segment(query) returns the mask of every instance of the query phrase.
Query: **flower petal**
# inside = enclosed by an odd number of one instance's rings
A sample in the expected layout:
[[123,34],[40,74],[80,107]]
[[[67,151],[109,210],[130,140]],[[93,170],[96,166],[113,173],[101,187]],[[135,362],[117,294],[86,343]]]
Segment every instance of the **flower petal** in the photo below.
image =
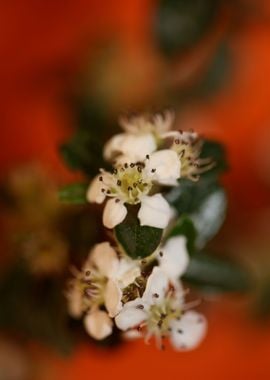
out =
[[106,312],[98,310],[97,311],[91,312],[85,316],[84,321],[84,325],[86,330],[90,336],[98,340],[101,340],[105,338],[111,334],[112,332],[113,327],[113,323]]
[[104,297],[105,297],[105,302],[104,300],[105,305],[110,317],[114,317],[119,313],[122,308],[122,301],[121,303],[122,296],[122,292],[116,281],[112,280],[109,280],[107,284]]
[[181,164],[180,160],[176,152],[172,150],[168,149],[164,149],[151,154],[149,160],[146,161],[146,170],[148,175],[152,176],[154,180],[161,184],[165,185],[174,186],[178,184],[177,179],[180,178]]
[[173,321],[171,325],[172,330],[170,338],[173,346],[179,350],[190,350],[196,348],[200,343],[206,334],[207,328],[207,322],[204,316],[194,311],[187,311],[182,317],[179,321]]
[[147,133],[141,134],[136,135],[128,133],[123,133],[115,136],[107,143],[104,149],[104,155],[105,159],[110,160],[114,159],[122,155],[126,156],[129,160],[134,162],[141,161],[145,159],[146,155],[152,153],[156,148],[156,143],[155,139],[151,133]]
[[125,304],[123,308],[120,312],[115,318],[115,321],[116,325],[120,330],[125,331],[131,328],[133,328],[139,325],[147,318],[147,309],[148,307],[141,298],[138,298],[133,301],[131,301]]
[[168,203],[162,195],[158,193],[152,196],[141,196],[141,205],[140,209],[138,213],[138,217],[142,226],[144,225],[159,228],[166,228],[171,218],[172,214],[170,207]]
[[111,199],[107,201],[107,202],[103,212],[103,222],[104,226],[111,229],[122,222],[125,218],[127,214],[127,210],[123,202],[122,202],[117,199]]
[[158,303],[163,301],[164,297],[169,285],[169,280],[167,276],[158,266],[154,267],[152,272],[147,281],[146,288],[143,295],[143,300],[150,305],[154,303]]
[[123,288],[127,286],[133,282],[136,278],[136,277],[140,276],[141,270],[140,272],[140,267],[138,263],[136,260],[132,260],[128,258],[121,258],[119,264],[117,272],[115,275],[115,277],[119,283],[119,285]]
[[98,179],[102,176],[99,174],[93,179],[88,188],[86,196],[87,200],[91,203],[96,203],[101,204],[105,200],[106,196],[105,192],[102,192],[102,189],[106,187],[100,179]]
[[97,267],[98,271],[103,275],[107,277],[109,277],[115,273],[118,270],[119,260],[115,251],[108,242],[101,242],[103,243],[96,244],[91,251],[89,255],[89,259],[87,261],[85,265],[85,270],[89,265],[93,265]]
[[186,270],[189,263],[189,257],[186,246],[186,238],[183,236],[176,236],[178,237],[173,237],[169,239],[161,250],[163,254],[162,256],[158,255],[158,259],[161,268],[165,271],[169,278],[176,279],[182,275]]

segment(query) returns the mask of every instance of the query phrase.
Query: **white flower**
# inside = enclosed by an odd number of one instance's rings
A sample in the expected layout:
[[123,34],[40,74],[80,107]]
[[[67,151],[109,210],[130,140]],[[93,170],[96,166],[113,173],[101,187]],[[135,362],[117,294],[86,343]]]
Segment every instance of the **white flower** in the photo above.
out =
[[126,204],[141,204],[138,215],[141,224],[158,228],[165,228],[168,224],[172,214],[170,206],[163,196],[159,193],[152,196],[148,195],[153,185],[153,172],[151,176],[146,169],[144,164],[134,163],[129,164],[125,164],[114,169],[113,174],[102,170],[100,175],[96,176],[91,183],[87,193],[87,199],[91,202],[102,203],[106,197],[112,198],[107,201],[103,214],[103,224],[108,228],[113,228],[124,220],[127,214]]
[[117,160],[122,163],[125,162],[129,163],[134,162],[144,161],[145,157],[155,151],[158,147],[162,139],[162,135],[169,130],[174,119],[174,114],[168,110],[163,115],[159,114],[152,116],[148,115],[136,116],[129,118],[121,117],[119,122],[125,132],[114,136],[108,141],[104,148],[104,158],[109,161]]
[[146,170],[148,174],[152,176],[153,180],[163,185],[174,186],[178,185],[177,179],[179,179],[181,174],[181,163],[179,159],[178,155],[175,151],[168,149],[163,149],[165,150],[160,150],[153,153],[149,155],[149,159],[146,160]]
[[206,331],[206,320],[202,315],[196,312],[192,311],[185,312],[185,306],[182,293],[177,290],[173,291],[168,278],[164,272],[158,267],[154,267],[152,274],[149,277],[145,291],[142,297],[126,303],[115,319],[116,324],[119,329],[128,332],[133,329],[139,330],[147,340],[154,336],[158,345],[162,348],[162,339],[166,337],[170,340],[173,346],[178,350],[186,350],[194,348],[198,345],[204,336]]
[[151,133],[136,135],[125,133],[114,135],[107,143],[104,148],[104,158],[109,161],[113,160],[114,158],[118,159],[118,162],[129,162],[127,163],[134,162],[142,161],[145,159],[146,155],[155,151],[157,147],[156,144],[155,139]]
[[[102,335],[106,330],[108,333],[110,324],[109,317],[113,317],[122,309],[122,290],[130,284],[134,282],[137,277],[140,276],[140,268],[138,262],[125,257],[118,258],[116,251],[112,248],[108,242],[104,242],[94,246],[90,253],[86,262],[81,272],[76,272],[75,278],[71,282],[71,287],[67,295],[69,312],[75,318],[80,318],[85,312],[84,322],[90,335],[97,339],[98,334]],[[102,311],[101,315],[99,309],[103,304],[109,313]],[[98,316],[102,316],[101,321],[97,321]],[[104,312],[108,316],[104,317]],[[100,329],[99,333],[95,329]]]
[[184,177],[194,181],[198,180],[200,175],[206,171],[211,169],[215,164],[211,158],[200,158],[203,142],[199,137],[197,133],[193,132],[189,132],[175,131],[173,135],[174,139],[173,143],[170,149],[177,154],[181,164],[181,177]]
[[160,268],[165,272],[171,281],[177,281],[185,272],[189,263],[189,255],[186,246],[186,238],[183,236],[175,236],[177,237],[172,237],[168,239],[164,246],[163,246],[157,250],[157,259],[159,263]]

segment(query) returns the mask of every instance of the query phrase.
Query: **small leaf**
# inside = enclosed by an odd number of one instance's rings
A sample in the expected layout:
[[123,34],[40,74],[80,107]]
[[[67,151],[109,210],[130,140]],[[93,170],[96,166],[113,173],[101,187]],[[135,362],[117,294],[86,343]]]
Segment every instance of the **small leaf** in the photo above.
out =
[[187,238],[187,248],[190,255],[194,253],[195,247],[195,240],[197,235],[196,230],[193,223],[189,217],[185,215],[182,215],[178,220],[169,235],[169,237],[183,235]]
[[214,257],[204,253],[197,253],[191,257],[190,263],[183,278],[185,280],[189,283],[200,288],[202,288],[208,291],[222,292],[227,291],[247,291],[250,287],[250,278],[248,273],[241,267],[235,263],[229,261],[218,257]]
[[134,210],[130,207],[126,218],[122,223],[115,227],[115,235],[117,240],[127,255],[134,259],[139,259],[147,257],[153,253],[160,243],[162,235],[163,230],[162,229],[146,226],[141,226]]
[[217,189],[216,191],[211,193],[202,203],[198,210],[190,215],[190,219],[193,223],[197,232],[196,247],[200,249],[204,247],[206,243],[210,240],[216,235],[223,223],[225,218],[227,206],[227,200],[226,195],[223,189]]
[[61,202],[64,202],[72,204],[87,204],[86,193],[89,185],[84,183],[74,183],[76,184],[71,184],[65,186],[59,190],[59,197]]

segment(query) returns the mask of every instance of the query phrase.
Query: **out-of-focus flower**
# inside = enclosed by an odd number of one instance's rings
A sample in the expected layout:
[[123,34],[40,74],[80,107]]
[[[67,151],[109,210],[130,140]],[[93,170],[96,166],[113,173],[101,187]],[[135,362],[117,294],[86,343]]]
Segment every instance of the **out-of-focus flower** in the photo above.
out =
[[[76,271],[73,279],[70,283],[70,287],[67,293],[69,314],[75,318],[80,318],[85,312],[84,323],[88,333],[96,339],[103,339],[106,331],[110,335],[112,328],[112,323],[109,318],[114,316],[122,309],[122,290],[140,276],[140,268],[138,262],[125,257],[119,258],[116,252],[107,241],[94,246],[86,262],[83,267],[82,271]],[[98,310],[103,304],[108,312]]]
[[[114,169],[113,174],[102,170],[100,175],[95,177],[91,184],[87,193],[87,198],[89,202],[102,203],[106,197],[112,198],[107,201],[103,214],[103,223],[108,228],[113,228],[124,220],[127,214],[126,204],[134,205],[141,204],[138,214],[140,224],[160,228],[165,228],[168,224],[171,217],[171,209],[168,203],[163,196],[159,193],[153,195],[149,195],[154,183],[153,174],[156,172],[154,168],[151,173],[146,169],[145,164],[136,163],[121,165]],[[159,178],[162,178],[160,171]]]
[[122,117],[119,121],[120,125],[124,129],[124,133],[118,134],[112,137],[105,146],[104,151],[104,158],[109,161],[120,160],[120,162],[135,162],[144,161],[147,154],[150,154],[156,150],[162,141],[163,137],[170,129],[174,119],[174,113],[168,111],[163,114],[157,114],[153,116],[145,115],[136,116],[129,118]]
[[175,349],[180,350],[187,350],[195,348],[203,338],[206,332],[207,323],[204,317],[200,314],[194,311],[186,311],[187,307],[184,303],[183,294],[179,288],[174,289],[167,276],[163,270],[156,266],[148,279],[145,291],[142,297],[126,303],[115,319],[116,324],[119,329],[129,333],[134,329],[139,331],[143,337],[147,340],[154,336],[159,347],[163,347],[162,339],[168,338]]

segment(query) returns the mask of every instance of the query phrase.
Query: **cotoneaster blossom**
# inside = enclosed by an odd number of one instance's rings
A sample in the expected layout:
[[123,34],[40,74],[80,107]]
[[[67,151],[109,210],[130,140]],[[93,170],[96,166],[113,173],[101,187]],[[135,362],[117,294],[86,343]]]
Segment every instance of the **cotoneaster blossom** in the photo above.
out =
[[136,331],[147,341],[152,337],[154,337],[159,347],[163,347],[163,339],[166,338],[170,341],[174,348],[178,350],[189,350],[195,348],[201,341],[205,335],[207,327],[206,319],[201,314],[194,311],[188,311],[184,302],[183,293],[180,288],[174,289],[167,276],[163,270],[158,267],[154,267],[152,274],[149,276],[146,287],[142,297],[126,303],[115,319],[116,324],[119,329],[133,335],[133,330],[137,336]]
[[112,137],[107,143],[104,148],[104,158],[108,161],[117,161],[122,163],[139,162],[144,161],[146,155],[156,151],[163,139],[163,137],[171,128],[174,118],[174,113],[167,111],[163,114],[134,116],[129,118],[121,117],[119,122],[125,133],[118,134]]
[[203,144],[203,140],[199,138],[198,134],[194,132],[189,132],[175,131],[173,135],[173,143],[170,149],[176,153],[179,159],[180,163],[181,171],[180,176],[183,178],[187,178],[193,181],[198,180],[201,174],[212,168],[215,164],[211,158],[200,158],[201,153]]
[[[162,164],[150,169],[148,165],[143,163],[126,163],[123,165],[119,165],[114,169],[112,173],[101,170],[100,175],[96,176],[90,185],[87,194],[87,198],[89,202],[102,203],[108,198],[103,213],[103,222],[104,226],[110,229],[123,222],[127,214],[127,204],[132,205],[140,204],[138,215],[141,224],[158,228],[165,228],[168,224],[172,215],[172,211],[170,206],[161,193],[151,194],[153,187],[158,181],[155,175],[157,171],[159,179],[168,179],[168,174],[161,169]],[[169,174],[170,181],[172,181],[173,175]],[[168,151],[170,156],[172,152]]]
[[[113,324],[111,320],[122,308],[122,290],[135,281],[136,278],[140,276],[140,268],[138,262],[125,257],[119,258],[116,252],[107,241],[94,246],[81,272],[76,272],[74,278],[70,284],[70,288],[67,294],[69,313],[75,318],[80,318],[84,313],[84,324],[86,329],[89,334],[96,339],[102,339],[111,334]],[[103,304],[107,311],[99,310]]]

